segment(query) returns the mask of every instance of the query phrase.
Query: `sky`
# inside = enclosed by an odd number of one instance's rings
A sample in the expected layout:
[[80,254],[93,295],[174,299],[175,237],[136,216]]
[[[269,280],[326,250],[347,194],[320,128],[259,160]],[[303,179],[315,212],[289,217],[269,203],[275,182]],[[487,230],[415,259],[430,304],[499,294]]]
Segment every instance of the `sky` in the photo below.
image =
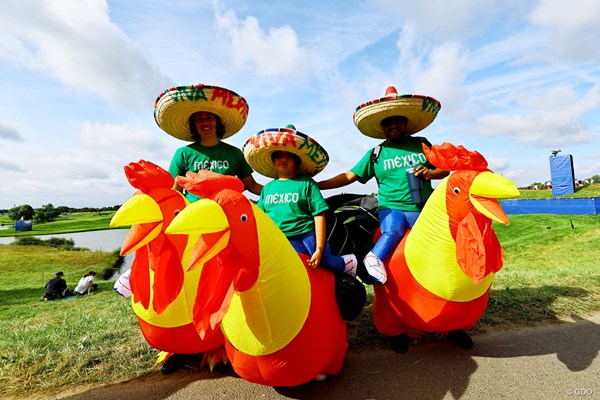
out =
[[[358,105],[383,96],[387,87],[393,84],[400,94],[422,94],[441,101],[441,109],[435,121],[419,134],[433,143],[449,142],[482,153],[491,168],[521,186],[550,179],[549,157],[555,148],[573,156],[576,180],[600,174],[600,2],[594,0],[431,0],[424,2],[401,0],[289,1],[243,0],[2,0],[0,8],[0,210],[28,204],[35,208],[48,204],[71,207],[109,207],[123,203],[135,192],[124,177],[123,166],[132,161],[149,160],[167,169],[175,149],[189,144],[169,136],[156,125],[153,116],[155,98],[166,88],[200,83],[225,87],[243,96],[250,106],[246,125],[226,142],[241,148],[248,138],[262,130],[291,124],[320,143],[330,155],[330,163],[315,179],[326,179],[350,169],[378,140],[362,135],[353,124],[352,114]],[[339,192],[376,193],[375,180],[323,193],[326,197]],[[266,183],[269,179],[254,173],[257,182]]]

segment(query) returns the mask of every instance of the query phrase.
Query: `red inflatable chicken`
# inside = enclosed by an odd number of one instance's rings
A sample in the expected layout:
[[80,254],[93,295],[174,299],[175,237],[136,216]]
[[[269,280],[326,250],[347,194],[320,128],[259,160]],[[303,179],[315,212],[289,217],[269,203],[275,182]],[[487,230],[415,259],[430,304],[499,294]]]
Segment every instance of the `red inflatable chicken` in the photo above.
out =
[[[495,275],[503,266],[503,251],[492,228],[492,220],[508,225],[508,219],[496,199],[519,196],[519,192],[513,183],[487,169],[487,162],[481,154],[446,143],[432,148],[423,147],[428,160],[437,167],[455,172],[441,182],[428,200],[412,230],[404,237],[387,264],[388,281],[383,285],[374,285],[375,299],[373,310],[374,321],[380,333],[392,337],[392,348],[401,352],[406,351],[409,339],[419,337],[424,332],[460,332],[470,328],[482,315],[486,308],[489,290]],[[466,335],[461,347],[468,347],[470,339]]]
[[299,256],[281,231],[266,214],[241,194],[245,187],[240,180],[231,176],[225,176],[202,170],[199,174],[188,173],[186,178],[177,177],[178,181],[187,191],[205,197],[189,205],[173,220],[167,230],[167,234],[201,234],[189,264],[192,270],[198,265],[203,265],[194,312],[194,323],[201,336],[219,325],[224,333],[228,358],[237,374],[248,381],[271,386],[289,386],[302,384],[322,374],[337,374],[341,368],[347,347],[346,326],[337,308],[333,274],[321,268],[311,269],[306,266],[307,257]]
[[130,281],[132,293],[132,304],[144,336],[150,345],[160,350],[172,353],[199,353],[214,349],[224,344],[221,330],[215,330],[201,340],[192,323],[192,306],[194,302],[200,274],[200,270],[185,272],[182,263],[187,264],[197,237],[190,238],[186,235],[166,235],[165,230],[177,213],[184,209],[188,203],[182,194],[172,189],[174,181],[171,175],[160,167],[150,162],[142,160],[136,163],[131,163],[124,168],[127,178],[132,186],[139,190],[132,198],[121,206],[111,221],[110,227],[127,226],[132,225],[121,249],[122,256],[135,250],[135,258],[131,268]]

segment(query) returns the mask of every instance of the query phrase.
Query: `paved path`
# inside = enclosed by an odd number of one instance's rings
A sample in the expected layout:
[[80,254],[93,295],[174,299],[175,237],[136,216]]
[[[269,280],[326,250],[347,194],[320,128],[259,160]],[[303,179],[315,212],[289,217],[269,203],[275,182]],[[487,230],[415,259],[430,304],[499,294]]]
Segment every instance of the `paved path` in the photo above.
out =
[[170,376],[163,376],[158,373],[124,383],[106,386],[83,393],[60,397],[69,400],[122,399],[134,400],[241,399],[417,399],[600,399],[600,315],[593,318],[542,328],[497,332],[475,336],[475,347],[469,351],[461,350],[445,342],[435,342],[411,346],[407,354],[398,354],[386,349],[370,350],[349,350],[341,374],[321,382],[312,382],[298,387],[276,388],[252,384],[234,376],[212,374],[206,371],[182,371]]

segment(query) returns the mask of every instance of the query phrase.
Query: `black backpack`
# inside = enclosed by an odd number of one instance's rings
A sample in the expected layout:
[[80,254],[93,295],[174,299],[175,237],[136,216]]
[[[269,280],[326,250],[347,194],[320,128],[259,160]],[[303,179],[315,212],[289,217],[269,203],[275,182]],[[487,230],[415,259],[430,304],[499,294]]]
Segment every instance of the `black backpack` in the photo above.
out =
[[376,230],[379,226],[379,222],[377,214],[378,200],[375,196],[356,194],[339,194],[326,199],[329,209],[326,213],[327,235],[332,254],[339,255],[354,253],[358,258],[358,276],[366,283],[372,283],[364,267],[362,260],[371,249],[373,245],[373,237]]
[[362,260],[372,247],[373,235],[379,224],[376,211],[378,203],[377,197],[355,194],[339,194],[326,199],[329,209],[326,213],[327,235],[332,254],[339,255],[354,253],[358,260],[357,275],[361,280],[344,273],[335,273],[336,285],[336,298],[341,315],[345,320],[350,321],[358,317],[366,302],[366,291],[363,283],[372,285],[373,281],[366,272]]

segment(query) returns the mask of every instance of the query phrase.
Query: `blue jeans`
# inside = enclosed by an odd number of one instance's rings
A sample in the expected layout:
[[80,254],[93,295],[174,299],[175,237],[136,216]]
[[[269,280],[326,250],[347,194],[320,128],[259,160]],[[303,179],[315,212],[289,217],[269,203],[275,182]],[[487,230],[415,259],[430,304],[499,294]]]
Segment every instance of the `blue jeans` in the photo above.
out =
[[385,260],[390,257],[393,252],[402,239],[407,228],[412,228],[418,217],[421,212],[411,212],[387,209],[385,210],[380,210],[378,213],[382,234],[371,251],[381,260]]
[[[316,251],[316,236],[314,230],[301,235],[294,236],[288,238],[297,253],[305,254],[310,256]],[[325,247],[322,254],[320,265],[321,266],[334,271],[344,272],[345,267],[345,263],[342,257],[333,255],[332,256],[330,246],[327,240],[325,242]]]

